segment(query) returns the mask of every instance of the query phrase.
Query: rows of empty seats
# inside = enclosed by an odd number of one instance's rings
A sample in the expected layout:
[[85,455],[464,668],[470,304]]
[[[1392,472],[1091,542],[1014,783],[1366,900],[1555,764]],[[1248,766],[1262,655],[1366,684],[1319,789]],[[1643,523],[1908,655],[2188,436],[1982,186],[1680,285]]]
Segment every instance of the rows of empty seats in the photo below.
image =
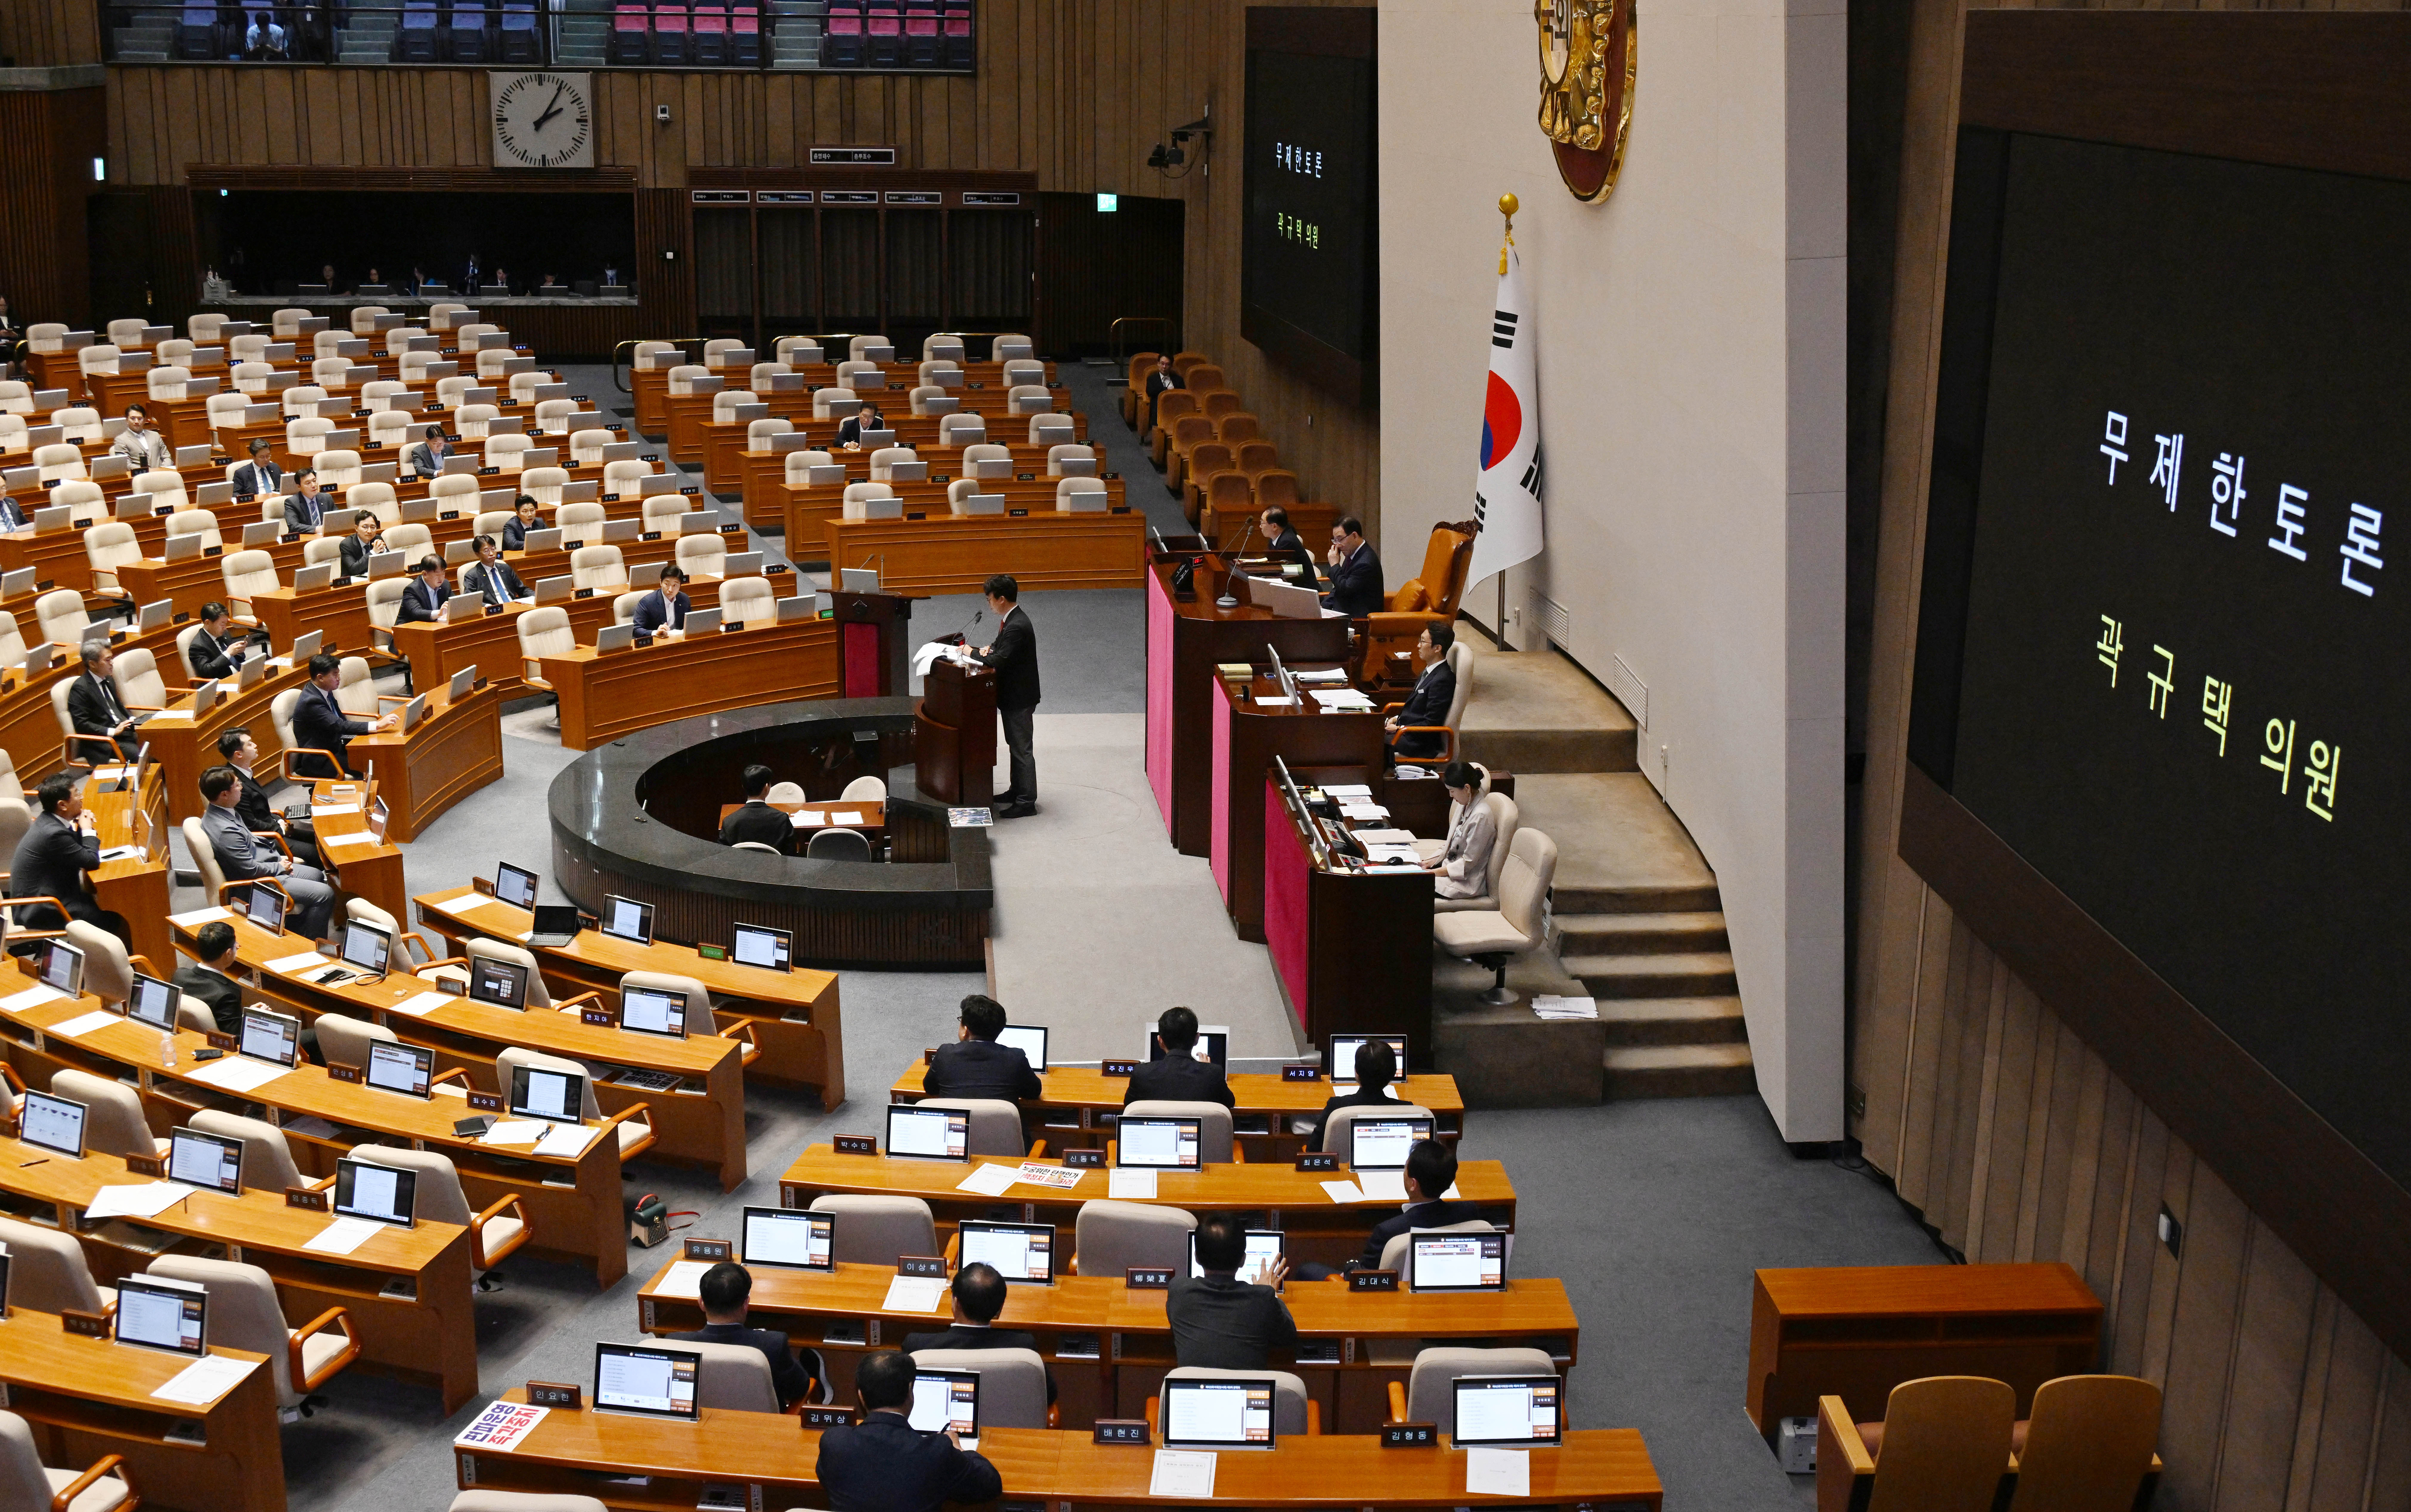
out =
[[534,0],[500,0],[494,5],[473,4],[471,0],[404,0],[391,54],[393,61],[414,63],[530,63],[543,61],[545,51]]
[[705,0],[691,7],[679,0],[676,3],[621,4],[614,7],[609,56],[613,63],[755,66],[762,58],[762,17],[758,6],[739,0],[732,5]]
[[1172,365],[1185,385],[1157,397],[1149,408],[1145,387],[1147,376],[1155,371],[1161,354],[1147,352],[1132,357],[1123,414],[1142,433],[1170,488],[1182,496],[1186,518],[1213,534],[1216,526],[1276,505],[1286,508],[1300,502],[1297,475],[1282,466],[1277,445],[1264,435],[1258,416],[1246,409],[1243,398],[1228,385],[1222,370],[1201,352],[1176,354]]

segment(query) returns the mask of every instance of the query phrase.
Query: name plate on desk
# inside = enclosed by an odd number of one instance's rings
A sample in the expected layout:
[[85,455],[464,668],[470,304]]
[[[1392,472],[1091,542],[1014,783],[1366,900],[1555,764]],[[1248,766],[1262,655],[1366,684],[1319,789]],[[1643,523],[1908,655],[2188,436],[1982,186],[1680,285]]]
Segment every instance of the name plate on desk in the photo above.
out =
[[1131,1267],[1126,1269],[1126,1286],[1128,1289],[1168,1289],[1174,1273],[1173,1269],[1168,1267]]
[[327,1193],[300,1187],[286,1187],[284,1194],[288,1208],[317,1212],[329,1211],[329,1199]]
[[362,1068],[329,1061],[326,1066],[329,1078],[333,1081],[356,1084],[363,1083],[364,1076]]
[[1381,1447],[1385,1448],[1425,1448],[1437,1447],[1439,1440],[1436,1424],[1432,1422],[1394,1422],[1383,1424],[1381,1433]]
[[936,1047],[925,1047],[924,1055],[924,1065],[934,1064],[934,1057],[937,1053]]
[[1105,1165],[1105,1152],[1100,1149],[1088,1149],[1074,1148],[1064,1151],[1064,1164],[1071,1169],[1103,1169]]
[[1133,1076],[1138,1064],[1133,1060],[1118,1060],[1108,1059],[1101,1062],[1101,1075],[1107,1077],[1129,1077]]
[[614,1027],[616,1022],[612,1010],[603,1008],[587,1007],[580,1010],[580,1019],[582,1024],[604,1027]]
[[129,1174],[148,1176],[156,1179],[164,1179],[167,1174],[166,1156],[129,1155],[124,1157],[125,1167]]
[[1092,1432],[1092,1443],[1099,1445],[1132,1446],[1146,1446],[1151,1442],[1148,1425],[1145,1419],[1124,1419],[1100,1418],[1095,1421]]
[[898,1258],[898,1274],[905,1276],[943,1278],[947,1274],[943,1257],[899,1255]]
[[1350,1292],[1395,1292],[1398,1290],[1398,1272],[1394,1270],[1369,1270],[1348,1272],[1348,1285]]
[[1315,1083],[1321,1080],[1321,1066],[1317,1064],[1283,1065],[1281,1071],[1282,1080],[1286,1083]]
[[854,1409],[840,1406],[818,1406],[807,1405],[798,1410],[797,1416],[801,1427],[807,1430],[819,1430],[853,1426],[856,1420]]
[[832,1148],[834,1153],[851,1155],[874,1156],[878,1153],[876,1138],[872,1136],[838,1134],[832,1136]]
[[530,1405],[577,1411],[583,1408],[582,1387],[577,1384],[529,1380],[524,1389]]
[[733,1260],[733,1242],[725,1239],[706,1239],[689,1238],[683,1242],[683,1259],[718,1262]]
[[498,1113],[504,1111],[504,1099],[500,1095],[471,1091],[466,1096],[467,1106],[474,1112]]
[[227,1051],[238,1049],[238,1041],[235,1036],[210,1030],[206,1035],[207,1041],[212,1048]]
[[1337,1154],[1325,1152],[1303,1152],[1297,1157],[1294,1168],[1301,1172],[1326,1171],[1337,1170],[1338,1164]]
[[64,1332],[103,1340],[110,1338],[110,1323],[108,1316],[67,1309],[60,1314]]

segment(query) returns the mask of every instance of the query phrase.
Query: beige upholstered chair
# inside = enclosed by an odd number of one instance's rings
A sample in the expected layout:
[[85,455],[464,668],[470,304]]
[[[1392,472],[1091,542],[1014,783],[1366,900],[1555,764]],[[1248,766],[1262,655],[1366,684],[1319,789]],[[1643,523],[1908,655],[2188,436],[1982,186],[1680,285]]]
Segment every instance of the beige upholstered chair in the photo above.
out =
[[1474,1219],[1449,1224],[1416,1228],[1403,1233],[1394,1235],[1384,1243],[1378,1268],[1385,1270],[1403,1270],[1407,1263],[1409,1248],[1414,1236],[1421,1233],[1483,1233],[1495,1231],[1495,1226],[1485,1220]]
[[667,378],[667,392],[673,396],[692,396],[694,383],[713,376],[709,369],[700,364],[681,364],[670,370]]
[[115,569],[143,558],[134,527],[128,522],[111,520],[95,525],[84,532],[85,550],[96,589],[107,592],[122,591]]
[[95,625],[85,608],[82,594],[72,589],[54,589],[37,596],[35,606],[37,622],[43,638],[62,648],[63,653],[71,654]]
[[948,447],[967,447],[984,443],[986,440],[986,419],[977,414],[953,414],[941,416],[939,423],[939,445]]
[[776,618],[776,591],[766,578],[756,575],[733,578],[723,582],[720,593],[720,604],[724,625],[762,625],[774,623]]
[[1435,938],[1448,953],[1494,967],[1497,981],[1482,1000],[1496,1006],[1513,1004],[1520,996],[1505,984],[1509,962],[1542,943],[1544,905],[1556,863],[1556,848],[1552,838],[1537,829],[1520,828],[1512,839],[1498,882],[1498,909],[1436,913],[1433,926]]
[[[1469,897],[1435,896],[1434,910],[1439,913],[1481,911],[1498,908],[1498,886],[1515,834],[1520,826],[1520,811],[1513,800],[1501,793],[1490,792],[1479,800],[1490,808],[1494,830],[1494,839],[1480,894]],[[1436,841],[1437,854],[1430,859],[1445,854],[1446,840]],[[1422,852],[1424,842],[1418,840],[1418,853]],[[1452,804],[1452,828],[1455,807]]]
[[1234,1157],[1234,1125],[1231,1110],[1217,1102],[1143,1099],[1128,1104],[1122,1111],[1123,1117],[1194,1117],[1200,1119],[1200,1158],[1206,1164],[1231,1163]]
[[186,536],[199,536],[204,551],[224,546],[217,517],[212,511],[205,509],[186,509],[176,512],[167,519],[165,537],[171,540]]
[[781,1409],[767,1356],[749,1345],[730,1345],[703,1342],[680,1342],[676,1347],[696,1350],[700,1355],[695,1384],[696,1403],[702,1409],[777,1414]]
[[624,458],[605,463],[601,493],[606,495],[616,494],[623,498],[633,497],[640,492],[643,479],[653,474],[650,464],[636,458]]
[[[1273,1428],[1276,1438],[1320,1433],[1319,1405],[1310,1399],[1302,1377],[1293,1373],[1270,1370],[1228,1370],[1196,1366],[1179,1367],[1166,1373],[1165,1380],[1259,1379],[1269,1376],[1276,1384]],[[1179,1264],[1186,1266],[1185,1253]]]
[[636,1104],[607,1118],[602,1113],[593,1088],[593,1076],[577,1061],[548,1055],[514,1046],[503,1049],[497,1054],[496,1075],[505,1087],[518,1067],[579,1076],[581,1083],[580,1118],[587,1123],[601,1123],[612,1130],[623,1161],[636,1158],[652,1146],[656,1140],[649,1112],[643,1104]]
[[810,1210],[834,1214],[832,1258],[840,1263],[894,1266],[899,1256],[939,1254],[934,1222],[928,1204],[919,1198],[825,1194],[813,1199]]
[[167,1153],[169,1141],[153,1137],[147,1124],[139,1095],[128,1084],[77,1069],[64,1069],[53,1073],[50,1090],[54,1095],[86,1105],[86,1150],[122,1156],[129,1155],[153,1156]]
[[348,1308],[331,1307],[301,1330],[288,1328],[280,1306],[273,1278],[261,1267],[242,1262],[170,1254],[151,1262],[148,1275],[202,1286],[209,1293],[208,1324],[210,1344],[267,1356],[272,1374],[280,1415],[288,1422],[307,1412],[307,1397],[358,1359],[361,1348],[353,1332]]
[[1108,507],[1108,493],[1105,482],[1096,477],[1073,476],[1060,478],[1056,489],[1056,508],[1059,513],[1103,513]]
[[605,428],[587,428],[572,431],[569,439],[571,465],[577,467],[600,466],[603,458],[603,449],[615,442],[615,433]]
[[1083,443],[1065,443],[1053,445],[1048,450],[1047,474],[1059,477],[1065,475],[1064,463],[1068,460],[1085,460],[1093,464],[1097,458],[1093,446]]
[[1098,1199],[1083,1203],[1075,1220],[1075,1270],[1081,1275],[1121,1276],[1132,1267],[1172,1267],[1185,1274],[1189,1260],[1189,1233],[1197,1227],[1194,1215],[1184,1210],[1149,1203]]
[[[531,686],[548,692],[551,687],[541,676],[540,659],[545,656],[563,656],[575,650],[577,643],[565,610],[556,605],[544,605],[518,615],[517,630],[523,664],[523,679]],[[531,992],[536,984],[531,981]]]
[[300,1172],[284,1129],[273,1124],[208,1108],[191,1114],[190,1127],[243,1143],[241,1178],[243,1188],[279,1194],[287,1188],[320,1184],[306,1183]]
[[[10,1255],[9,1306],[55,1315],[67,1311],[100,1313],[114,1311],[116,1290],[95,1283],[81,1245],[75,1237],[52,1228],[0,1216],[0,1246],[5,1246]],[[53,1095],[71,1098],[74,1095],[52,1084]],[[87,1150],[97,1149],[87,1128]]]
[[604,1502],[587,1496],[564,1493],[533,1493],[479,1490],[460,1492],[449,1503],[447,1512],[610,1512]]
[[714,423],[729,423],[735,420],[738,406],[762,402],[761,397],[748,388],[724,389],[714,394],[711,418]]
[[561,505],[553,522],[562,532],[563,544],[573,549],[602,541],[607,516],[605,506],[597,502],[577,502]]
[[[723,577],[728,552],[724,542],[717,532],[679,535],[676,546],[676,562],[691,580],[715,580]],[[675,532],[677,522],[672,519],[669,528]],[[648,529],[653,528],[648,520]]]
[[825,450],[799,448],[787,454],[783,464],[785,484],[790,487],[803,487],[809,483],[809,469],[812,467],[834,465],[834,455]]
[[845,486],[841,506],[841,517],[850,520],[873,518],[872,501],[886,502],[883,513],[892,515],[900,512],[892,485],[880,482],[849,483]]
[[625,589],[629,580],[621,547],[615,545],[596,545],[578,547],[571,555],[573,587],[578,589]]
[[1454,1434],[1454,1382],[1460,1376],[1491,1375],[1550,1376],[1559,1374],[1547,1351],[1530,1347],[1474,1348],[1439,1346],[1421,1349],[1416,1356],[1407,1382],[1391,1384],[1394,1419],[1434,1422],[1443,1434]]
[[979,1378],[978,1417],[980,1428],[1044,1429],[1049,1427],[1046,1369],[1038,1352],[1028,1349],[937,1350],[921,1350],[912,1358],[919,1369],[974,1373]]
[[785,336],[778,339],[774,345],[774,355],[777,360],[793,368],[822,364],[825,360],[823,347],[811,338],[803,336]]
[[918,1102],[917,1107],[966,1112],[970,1114],[967,1151],[972,1157],[989,1156],[1019,1160],[1029,1153],[1018,1107],[1014,1101],[989,1098],[929,1098]]
[[891,446],[876,449],[870,456],[869,476],[872,481],[892,482],[897,465],[918,461],[917,454],[909,446]]
[[104,1454],[82,1470],[52,1469],[43,1464],[32,1429],[25,1419],[13,1412],[0,1411],[0,1505],[27,1509],[50,1508],[56,1512],[109,1512],[139,1505],[135,1473],[119,1453]]
[[463,1226],[470,1229],[472,1269],[479,1272],[490,1270],[528,1243],[533,1234],[517,1193],[505,1196],[480,1212],[470,1207],[453,1161],[438,1152],[402,1149],[385,1145],[358,1145],[350,1152],[354,1159],[417,1172],[415,1199],[416,1216],[425,1221]]

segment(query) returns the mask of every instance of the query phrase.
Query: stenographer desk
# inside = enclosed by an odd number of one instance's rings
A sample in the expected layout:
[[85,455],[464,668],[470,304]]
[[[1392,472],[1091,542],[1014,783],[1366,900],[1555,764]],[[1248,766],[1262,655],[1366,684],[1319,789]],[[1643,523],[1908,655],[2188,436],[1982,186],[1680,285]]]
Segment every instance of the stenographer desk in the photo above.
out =
[[[284,1127],[297,1165],[305,1175],[331,1175],[337,1160],[358,1144],[400,1142],[435,1150],[453,1160],[471,1205],[481,1210],[506,1196],[518,1196],[533,1236],[530,1247],[592,1266],[606,1288],[625,1274],[627,1244],[617,1139],[601,1129],[577,1157],[538,1156],[529,1146],[490,1144],[460,1133],[453,1126],[468,1112],[462,1100],[440,1094],[426,1100],[330,1079],[324,1067],[304,1063],[247,1092],[233,1093],[191,1078],[234,1057],[202,1063],[193,1058],[209,1041],[191,1030],[175,1034],[177,1065],[170,1070],[160,1062],[160,1031],[124,1018],[73,1039],[48,1031],[97,1005],[89,996],[0,1010],[0,1050],[30,1085],[46,1086],[56,1069],[70,1068],[114,1079],[132,1069],[153,1132],[165,1132],[205,1107],[244,1113],[248,1103],[264,1107],[268,1120]],[[0,968],[0,997],[36,984],[10,967]]]
[[[1280,1353],[1272,1368],[1303,1374],[1331,1432],[1375,1432],[1387,1416],[1387,1380],[1404,1380],[1417,1348],[1455,1341],[1542,1348],[1568,1370],[1576,1360],[1579,1324],[1562,1282],[1553,1279],[1511,1280],[1505,1291],[1354,1293],[1336,1280],[1289,1283],[1282,1295],[1301,1335],[1297,1351]],[[1040,1353],[1058,1375],[1063,1427],[1089,1426],[1097,1417],[1136,1417],[1176,1359],[1163,1289],[1131,1288],[1123,1276],[1062,1275],[1051,1286],[1011,1286],[998,1325],[1036,1334]],[[758,1267],[748,1304],[756,1326],[776,1328],[823,1353],[840,1400],[851,1400],[853,1373],[866,1353],[899,1346],[907,1334],[947,1327],[946,1303],[926,1314],[890,1311],[884,1304],[896,1270],[888,1266],[843,1264],[827,1273],[780,1267]],[[671,1260],[638,1290],[639,1327],[655,1335],[692,1330],[705,1324],[699,1301],[664,1289]]]
[[831,619],[811,618],[783,624],[756,624],[713,635],[657,638],[652,646],[601,653],[589,644],[540,661],[542,676],[558,694],[563,747],[582,751],[631,732],[689,717],[757,705],[837,697],[840,692],[836,625]]
[[1267,663],[1267,645],[1290,664],[1326,664],[1346,660],[1350,622],[1345,618],[1283,618],[1248,602],[1227,610],[1215,606],[1228,571],[1224,558],[1202,556],[1191,597],[1178,597],[1171,588],[1175,560],[1160,557],[1150,565],[1147,589],[1147,776],[1168,833],[1182,855],[1210,855],[1213,778],[1212,708],[1220,664]]
[[[212,1346],[210,1355],[255,1362],[255,1369],[206,1407],[163,1401],[152,1394],[193,1363],[183,1356],[66,1332],[60,1316],[16,1306],[0,1325],[0,1383],[7,1387],[7,1409],[27,1420],[46,1463],[81,1468],[113,1453],[125,1458],[145,1506],[166,1512],[283,1512],[287,1505],[273,1376],[261,1355]],[[197,1424],[198,1442],[166,1438],[170,1430]]]
[[[1527,1497],[1493,1499],[1466,1490],[1467,1454],[1449,1448],[1383,1449],[1379,1435],[1287,1435],[1272,1451],[1220,1454],[1211,1502],[1152,1495],[1153,1446],[1096,1446],[1088,1431],[999,1428],[983,1432],[978,1449],[1001,1474],[1003,1502],[1049,1507],[1221,1505],[1268,1508],[1455,1507],[1469,1505],[1586,1506],[1597,1512],[1655,1511],[1662,1505],[1662,1486],[1638,1430],[1571,1431],[1561,1448],[1531,1452]],[[737,1486],[750,1507],[774,1509],[826,1500],[815,1476],[820,1434],[784,1415],[705,1408],[696,1423],[677,1423],[594,1411],[552,1410],[512,1448],[500,1452],[456,1446],[456,1469],[461,1488],[589,1495],[616,1509],[652,1512],[693,1506],[705,1484]],[[502,1400],[524,1403],[524,1388],[514,1388]],[[629,1476],[649,1477],[642,1486],[614,1483]]]
[[398,730],[356,736],[349,743],[351,765],[373,780],[388,804],[388,836],[401,843],[416,838],[435,818],[479,788],[499,779],[504,770],[499,721],[503,695],[490,678],[460,700],[452,699],[447,682],[426,688],[429,707],[423,719],[407,733]]
[[447,1414],[476,1394],[477,1377],[468,1228],[422,1219],[412,1228],[383,1226],[356,1250],[340,1255],[310,1250],[307,1243],[329,1226],[335,1214],[290,1208],[281,1194],[248,1188],[238,1196],[193,1188],[190,1195],[153,1217],[105,1219],[92,1228],[82,1214],[103,1186],[153,1181],[128,1171],[122,1157],[95,1152],[76,1160],[12,1139],[0,1138],[0,1190],[21,1213],[38,1205],[62,1232],[81,1236],[96,1280],[112,1286],[168,1249],[224,1245],[227,1258],[258,1266],[270,1272],[288,1328],[303,1328],[332,1307],[346,1308],[362,1352],[357,1366],[438,1389]]
[[[605,1116],[641,1107],[657,1141],[649,1156],[712,1169],[727,1190],[743,1182],[746,1171],[741,1066],[744,1045],[709,1034],[678,1039],[583,1023],[577,1012],[547,1009],[514,1010],[450,996],[425,1007],[434,984],[409,974],[336,983],[316,982],[334,963],[280,970],[268,964],[310,952],[310,941],[292,933],[270,933],[231,913],[240,966],[271,1004],[313,1023],[320,1013],[333,1012],[383,1025],[403,1041],[434,1050],[438,1070],[460,1069],[476,1090],[503,1094],[509,1090],[496,1069],[499,1051],[515,1046],[618,1070],[592,1084]],[[206,909],[177,917],[177,942],[186,954],[197,954],[194,940]],[[603,1004],[616,1010],[616,994]]]
[[[822,1194],[907,1196],[927,1201],[942,1225],[965,1217],[988,1217],[998,1207],[1019,1207],[1028,1221],[1072,1225],[1084,1203],[1110,1196],[1110,1169],[1082,1169],[1074,1184],[1061,1187],[1016,1185],[1001,1199],[961,1189],[961,1183],[982,1165],[1006,1163],[985,1158],[961,1162],[876,1155],[841,1155],[826,1143],[807,1147],[781,1177],[781,1205],[801,1210]],[[1372,1227],[1399,1210],[1397,1203],[1373,1201],[1337,1204],[1321,1183],[1352,1180],[1352,1171],[1301,1172],[1291,1164],[1209,1164],[1199,1172],[1160,1171],[1156,1197],[1140,1199],[1197,1213],[1254,1212],[1290,1235],[1290,1258],[1336,1264],[1357,1258]],[[1502,1229],[1513,1226],[1516,1199],[1512,1185],[1498,1161],[1463,1161],[1460,1166],[1454,1193]]]
[[[1360,867],[1332,853],[1320,818],[1295,809],[1277,781],[1259,777],[1256,796],[1262,815],[1264,936],[1285,1002],[1308,1042],[1322,1043],[1332,1033],[1405,1033],[1413,1046],[1432,1043],[1431,934],[1435,896],[1432,876],[1419,866]],[[1292,776],[1302,785],[1320,780],[1376,785],[1380,768],[1298,768]]]
[[694,948],[659,939],[643,946],[585,928],[566,947],[528,946],[533,915],[468,886],[416,896],[418,921],[455,949],[473,937],[500,940],[528,948],[536,957],[548,983],[561,982],[615,999],[622,976],[637,970],[693,977],[710,990],[716,1023],[751,1040],[761,1052],[743,1067],[746,1075],[775,1084],[811,1086],[832,1111],[844,1100],[843,1048],[838,973],[803,967],[782,971],[703,958]]
[[1277,758],[1292,768],[1347,764],[1379,771],[1385,748],[1382,718],[1378,711],[1328,712],[1312,696],[1313,691],[1348,689],[1343,667],[1342,676],[1337,683],[1299,684],[1293,702],[1283,702],[1279,683],[1269,676],[1215,677],[1212,700],[1212,777],[1208,861],[1238,938],[1264,941],[1264,879],[1265,811],[1258,792]]

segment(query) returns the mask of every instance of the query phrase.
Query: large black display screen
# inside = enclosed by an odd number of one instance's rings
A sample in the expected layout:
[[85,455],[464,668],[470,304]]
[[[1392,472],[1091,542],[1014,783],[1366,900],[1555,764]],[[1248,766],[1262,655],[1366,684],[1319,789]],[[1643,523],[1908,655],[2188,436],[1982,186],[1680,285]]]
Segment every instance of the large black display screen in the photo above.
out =
[[1353,387],[1377,350],[1375,142],[1375,66],[1372,52],[1373,9],[1249,7],[1246,99],[1245,220],[1242,268],[1242,332],[1258,344],[1299,362],[1330,382]]
[[1973,131],[1963,135],[1910,754],[1928,776],[2397,1181],[2411,1186],[2411,858],[2404,767],[2411,731],[2411,559],[2404,496],[2411,482],[2411,184],[2036,137]]

